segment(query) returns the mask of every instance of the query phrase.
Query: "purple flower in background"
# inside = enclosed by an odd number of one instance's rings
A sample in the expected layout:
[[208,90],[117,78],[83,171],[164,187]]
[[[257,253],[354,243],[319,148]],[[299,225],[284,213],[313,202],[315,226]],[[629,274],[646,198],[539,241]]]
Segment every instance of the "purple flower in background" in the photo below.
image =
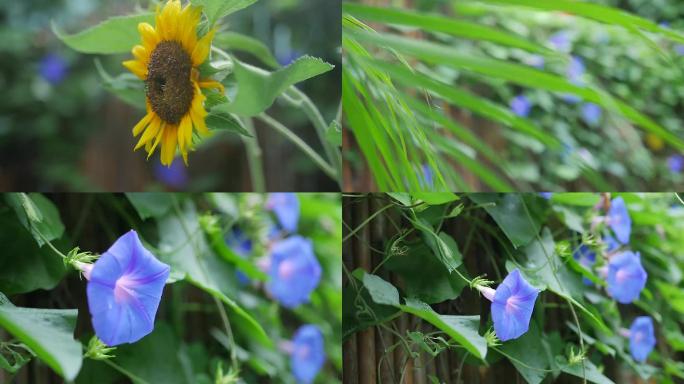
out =
[[[579,262],[583,266],[589,270],[594,264],[596,260],[596,254],[590,248],[583,244],[573,253],[573,258]],[[583,283],[586,285],[591,285],[593,281],[583,276]]]
[[647,278],[647,274],[641,264],[639,253],[634,253],[630,251],[625,251],[612,257],[608,265],[607,288],[608,293],[619,302],[625,304],[630,303],[637,299],[641,291],[645,286]]
[[89,280],[87,287],[88,303],[96,336],[109,346],[135,342],[153,331],[155,317],[160,301],[163,289],[170,272],[170,267],[156,259],[142,244],[136,232],[132,230],[119,238],[84,274]]
[[610,235],[607,235],[603,237],[603,241],[606,245],[606,250],[607,252],[611,252],[617,250],[620,246],[620,245],[615,238]]
[[682,44],[677,44],[674,46],[674,50],[678,55],[683,56],[684,56],[684,45]]
[[622,197],[617,197],[611,201],[611,205],[607,215],[607,222],[613,231],[618,241],[619,241],[623,244],[628,244],[631,232],[631,220],[629,213]]
[[321,277],[321,267],[314,254],[311,241],[300,236],[292,236],[274,244],[271,250],[271,260],[269,270],[270,279],[267,285],[267,289],[275,299],[287,308],[293,308],[303,303],[308,302],[311,292],[317,287]]
[[630,352],[635,360],[641,363],[645,362],[648,356],[655,346],[656,342],[652,317],[644,316],[640,316],[635,319],[632,324],[629,331],[629,338]]
[[424,163],[421,167],[422,173],[422,177],[419,177],[419,183],[422,188],[430,190],[434,188],[434,174],[432,170],[428,164]]
[[513,112],[517,115],[521,117],[527,117],[531,109],[531,105],[529,101],[525,95],[519,95],[515,97],[510,101],[510,107]]
[[534,54],[536,55],[527,56],[523,61],[524,63],[535,68],[539,69],[543,69],[545,64],[545,60],[543,56]]
[[68,68],[66,61],[59,55],[54,53],[49,53],[40,60],[39,67],[39,72],[42,77],[52,85],[57,85],[62,81],[67,74]]
[[297,231],[300,209],[299,201],[295,193],[270,193],[266,205],[266,209],[273,211],[281,227],[288,232],[293,233]]
[[583,59],[577,56],[572,55],[569,65],[567,69],[567,77],[570,82],[576,85],[583,85],[582,77],[585,72],[585,67]]
[[477,287],[486,298],[492,301],[491,310],[494,327],[497,336],[501,341],[505,341],[517,338],[524,334],[529,328],[529,324],[534,307],[539,291],[532,286],[523,278],[518,269],[515,269],[507,276],[495,291],[491,288]]
[[552,198],[553,194],[552,192],[540,192],[539,195],[543,198],[547,200],[550,200]]
[[[227,246],[237,255],[243,258],[247,258],[252,251],[253,247],[252,241],[246,236],[242,230],[237,227],[233,227],[231,231],[225,238]],[[245,285],[249,284],[250,280],[244,273],[239,270],[236,271],[236,276],[240,284]]]
[[667,163],[668,167],[672,173],[680,173],[684,167],[684,156],[677,154],[676,154],[669,157],[668,156]]
[[188,178],[187,168],[180,159],[175,158],[169,167],[164,166],[158,163],[154,166],[154,175],[157,180],[166,185],[175,189],[182,189],[187,185],[189,177]]
[[570,33],[567,31],[559,31],[549,37],[549,43],[557,50],[561,52],[570,52],[571,48],[572,48],[571,44]]
[[587,124],[591,126],[595,126],[599,123],[602,116],[602,109],[597,105],[593,103],[583,103],[581,110],[582,118]]
[[298,383],[303,383],[307,384],[313,382],[316,376],[325,363],[324,339],[322,333],[318,327],[314,325],[302,325],[295,333],[292,340],[291,361],[292,372]]

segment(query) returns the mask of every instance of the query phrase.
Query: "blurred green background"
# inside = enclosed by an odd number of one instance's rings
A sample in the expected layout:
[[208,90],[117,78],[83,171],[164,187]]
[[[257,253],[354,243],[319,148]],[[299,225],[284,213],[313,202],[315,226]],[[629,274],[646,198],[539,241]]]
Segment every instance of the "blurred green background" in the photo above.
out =
[[[148,7],[147,1],[61,0],[29,0],[0,2],[0,87],[4,92],[0,105],[0,190],[81,191],[196,190],[252,190],[243,143],[238,135],[222,132],[203,142],[190,156],[190,166],[186,169],[178,159],[169,171],[159,167],[158,152],[146,162],[144,152],[132,152],[135,142],[130,130],[144,114],[128,106],[104,89],[94,63],[98,56],[78,54],[61,43],[50,30],[51,20],[70,33],[82,30],[114,15],[129,14],[138,7]],[[268,45],[280,63],[284,65],[305,54],[318,57],[336,66],[335,70],[298,85],[315,103],[329,122],[336,116],[340,99],[340,61],[339,46],[341,37],[339,1],[285,0],[263,0],[227,18],[228,29],[252,36]],[[321,172],[289,142],[257,122],[256,129],[263,152],[267,189],[287,191],[322,191],[339,189],[335,182]],[[277,101],[269,112],[316,149],[321,150],[314,129],[302,112],[279,106]],[[120,63],[131,55],[99,56],[109,74],[118,74],[126,71]],[[259,65],[252,57],[239,55],[242,60]]]

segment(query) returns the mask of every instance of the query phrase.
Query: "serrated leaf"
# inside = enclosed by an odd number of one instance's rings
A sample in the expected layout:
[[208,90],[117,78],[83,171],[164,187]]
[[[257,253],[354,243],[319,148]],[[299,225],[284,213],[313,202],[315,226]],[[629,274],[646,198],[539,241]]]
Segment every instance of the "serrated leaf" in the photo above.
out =
[[53,21],[52,26],[52,30],[58,38],[71,48],[81,53],[100,54],[110,54],[130,52],[133,46],[141,42],[141,38],[138,31],[138,24],[144,22],[154,24],[154,13],[146,13],[144,14],[112,17],[97,25],[72,35],[65,34]]
[[274,69],[280,67],[279,63],[265,44],[255,38],[235,32],[223,32],[216,35],[213,41],[213,44],[218,47],[230,51],[241,51],[249,53],[257,58],[265,64]]
[[334,66],[319,59],[308,56],[304,56],[285,67],[274,72],[270,72],[235,60],[234,74],[237,85],[237,92],[232,103],[218,106],[214,111],[234,113],[240,116],[255,116],[269,108],[278,96],[284,92],[290,86],[332,70]]
[[211,27],[220,19],[233,13],[243,9],[255,3],[258,0],[191,0],[192,4],[194,5],[203,7],[203,12],[206,14]]
[[244,136],[251,137],[252,136],[243,125],[239,118],[231,113],[212,111],[206,118],[206,125],[210,130],[226,131],[239,134]]
[[136,76],[130,73],[122,73],[115,77],[106,72],[101,63],[98,59],[95,59],[95,66],[104,84],[105,88],[126,103],[138,109],[144,110],[146,106],[146,97],[145,93],[144,82],[140,81]]

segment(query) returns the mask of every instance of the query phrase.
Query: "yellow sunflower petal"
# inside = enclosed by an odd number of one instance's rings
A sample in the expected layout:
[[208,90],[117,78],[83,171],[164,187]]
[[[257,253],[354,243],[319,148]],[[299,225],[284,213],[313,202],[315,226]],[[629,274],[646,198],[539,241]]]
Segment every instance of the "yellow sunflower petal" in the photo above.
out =
[[164,132],[162,140],[161,155],[161,162],[163,165],[170,166],[173,161],[176,152],[177,142],[177,134],[176,130],[179,128],[176,126],[167,126]]
[[165,123],[162,123],[161,127],[156,137],[154,143],[148,148],[146,145],[146,149],[148,153],[147,160],[153,154],[156,148],[161,141],[161,140],[164,135],[164,133],[166,125]]
[[135,145],[134,151],[139,149],[152,140],[156,136],[159,131],[161,127],[161,119],[153,119],[150,124],[144,132],[136,146]]
[[149,109],[148,112],[133,128],[133,133],[134,137],[139,135],[142,130],[146,127],[148,126],[148,125],[155,115],[153,112],[149,112]]
[[141,62],[137,60],[130,60],[122,62],[122,64],[134,74],[141,79],[144,80],[147,78],[148,71],[146,66]]
[[159,20],[161,20],[163,28],[161,34],[165,40],[179,40],[177,35],[180,11],[181,11],[180,0],[170,0],[166,5],[162,11]]
[[214,80],[208,79],[203,79],[205,80],[200,80],[198,83],[199,87],[204,88],[213,88],[219,90],[223,94],[225,90],[223,85],[219,82]]
[[187,157],[188,151],[191,145],[192,133],[192,121],[190,115],[185,115],[180,123],[178,131],[178,144],[186,166],[188,163]]
[[137,45],[132,48],[132,53],[136,59],[142,63],[146,68],[148,64],[150,57],[150,52],[142,45]]
[[143,44],[145,48],[148,52],[152,52],[154,48],[161,40],[159,35],[155,29],[148,23],[138,23],[138,30],[141,36]]
[[201,8],[192,6],[189,2],[181,13],[181,20],[179,30],[179,35],[182,46],[189,53],[193,52],[197,43],[197,38],[196,29],[201,16]]
[[210,48],[212,40],[216,30],[213,27],[208,33],[199,40],[195,48],[192,53],[192,62],[194,67],[196,67],[203,63],[207,58]]

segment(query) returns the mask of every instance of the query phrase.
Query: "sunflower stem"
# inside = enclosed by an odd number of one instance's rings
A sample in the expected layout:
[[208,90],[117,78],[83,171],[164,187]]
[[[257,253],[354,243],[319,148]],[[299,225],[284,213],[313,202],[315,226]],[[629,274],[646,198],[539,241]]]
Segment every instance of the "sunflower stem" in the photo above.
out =
[[284,94],[290,97],[284,98],[296,107],[300,108],[307,116],[314,126],[316,130],[319,139],[322,144],[328,159],[335,171],[336,176],[334,178],[341,184],[341,178],[339,177],[341,170],[341,153],[326,139],[326,134],[329,127],[319,110],[307,95],[295,86],[291,86]]
[[336,170],[329,164],[315,151],[305,142],[299,137],[282,124],[268,115],[263,113],[256,117],[274,129],[288,139],[313,160],[315,164],[319,166],[323,172],[333,179],[338,180]]
[[260,193],[265,192],[265,183],[263,171],[262,156],[262,152],[258,142],[258,138],[251,118],[245,118],[243,121],[246,129],[253,138],[242,137],[246,147],[246,151],[248,159],[248,163],[253,190]]

